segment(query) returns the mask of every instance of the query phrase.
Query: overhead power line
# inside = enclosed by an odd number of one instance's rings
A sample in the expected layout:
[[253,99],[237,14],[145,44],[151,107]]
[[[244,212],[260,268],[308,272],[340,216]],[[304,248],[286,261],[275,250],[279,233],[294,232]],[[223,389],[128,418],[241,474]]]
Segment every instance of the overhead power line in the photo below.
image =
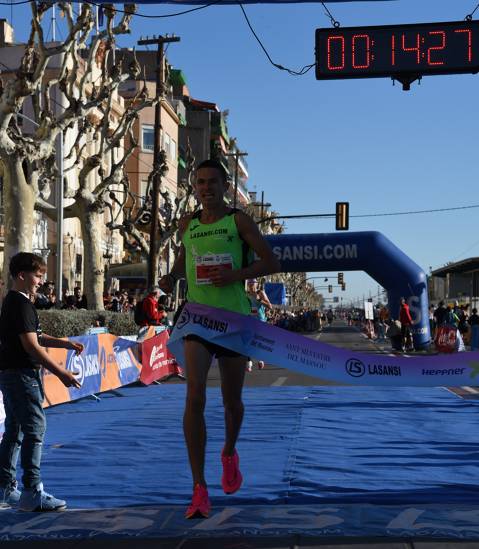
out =
[[[422,214],[431,213],[436,213],[479,208],[479,204],[475,205],[463,206],[448,208],[421,210],[397,212],[389,212],[365,214],[350,215],[349,218],[367,218],[374,217],[397,216]],[[265,222],[277,219],[297,219],[320,218],[335,218],[335,213],[327,214],[322,213],[320,214],[287,215],[272,216],[259,221],[261,222]]]
[[[134,16],[143,18],[152,19],[157,19],[173,17],[184,15],[193,12],[207,8],[213,5],[219,4],[223,2],[223,0],[216,0],[204,5],[195,7],[190,9],[179,12],[168,14],[161,14],[157,15],[153,14],[135,13]],[[103,7],[103,4],[90,0],[86,0],[86,3],[98,7]],[[115,6],[115,11],[119,13],[125,13],[125,10],[120,9]],[[24,3],[23,1],[19,3]],[[28,2],[31,0],[27,0]]]

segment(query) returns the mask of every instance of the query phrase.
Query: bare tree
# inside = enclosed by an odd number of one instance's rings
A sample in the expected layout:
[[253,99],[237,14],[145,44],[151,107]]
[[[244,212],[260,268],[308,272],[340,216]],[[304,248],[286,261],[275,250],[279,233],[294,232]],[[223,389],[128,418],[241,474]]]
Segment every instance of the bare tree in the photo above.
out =
[[[165,252],[168,245],[172,247],[173,253],[176,257],[180,243],[174,238],[177,232],[179,219],[192,209],[193,186],[192,182],[194,171],[195,161],[189,139],[186,154],[186,170],[187,178],[178,181],[177,196],[172,196],[164,184],[160,185],[160,195],[162,199],[162,205],[158,213],[160,230],[157,240],[161,256]],[[149,242],[145,235],[145,231],[149,229],[152,213],[152,184],[155,173],[153,170],[149,175],[145,197],[139,197],[130,192],[128,207],[123,207],[123,221],[117,222],[113,215],[108,227],[112,230],[118,230],[125,240],[125,245],[132,250],[138,250],[143,257],[148,258],[149,252]],[[163,150],[159,169],[165,170],[166,161]],[[166,172],[162,171],[161,182]]]
[[[146,99],[145,89],[131,103],[115,127],[110,126],[110,117],[114,95],[123,81],[140,76],[140,66],[133,61],[124,73],[121,61],[109,62],[116,36],[129,33],[129,26],[136,9],[133,4],[126,5],[118,24],[114,23],[115,10],[112,5],[103,5],[107,28],[93,36],[94,20],[91,5],[82,3],[80,12],[75,19],[71,3],[64,2],[58,3],[66,18],[68,34],[62,43],[46,44],[40,23],[53,4],[31,2],[32,21],[30,35],[18,70],[2,82],[0,98],[0,158],[3,164],[6,237],[4,259],[4,274],[11,256],[21,250],[32,250],[34,207],[55,218],[55,210],[47,201],[51,185],[57,175],[55,164],[55,143],[58,135],[70,128],[77,133],[75,144],[65,158],[71,160],[70,169],[78,169],[78,189],[69,197],[75,201],[65,209],[65,217],[80,217],[85,249],[85,282],[89,303],[92,308],[102,308],[103,270],[101,243],[103,210],[108,207],[108,197],[113,188],[125,188],[124,164],[136,144],[130,139],[131,146],[119,158],[115,157],[139,110],[154,101]],[[36,128],[32,135],[26,135],[17,123],[17,118],[27,98],[31,98]],[[86,159],[86,153],[89,135],[98,142],[95,153]],[[61,92],[61,105],[53,105],[53,90]],[[49,70],[55,57],[58,70]],[[101,178],[88,177],[95,169]]]

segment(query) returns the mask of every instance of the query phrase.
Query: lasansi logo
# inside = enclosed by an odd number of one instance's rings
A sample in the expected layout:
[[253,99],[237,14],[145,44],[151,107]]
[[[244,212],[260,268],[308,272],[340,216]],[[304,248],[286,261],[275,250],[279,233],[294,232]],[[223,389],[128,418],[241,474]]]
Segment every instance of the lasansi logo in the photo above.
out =
[[347,361],[345,366],[348,374],[354,377],[359,377],[363,376],[366,370],[366,368],[362,361],[359,360],[355,358],[352,358]]
[[181,329],[187,324],[190,322],[190,314],[188,310],[184,309],[183,309],[182,313],[181,313],[176,325],[176,329]]

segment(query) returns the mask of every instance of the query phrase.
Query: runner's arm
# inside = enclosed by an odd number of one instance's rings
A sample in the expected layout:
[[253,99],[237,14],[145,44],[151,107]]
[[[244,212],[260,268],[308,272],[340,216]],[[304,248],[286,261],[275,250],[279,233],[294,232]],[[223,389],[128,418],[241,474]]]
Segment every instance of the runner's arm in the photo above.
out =
[[251,217],[242,212],[238,212],[234,215],[239,234],[259,258],[251,264],[246,267],[232,271],[224,269],[218,269],[212,270],[211,279],[212,283],[216,286],[224,286],[229,284],[247,279],[260,277],[280,271],[281,267],[280,263],[274,254],[270,246],[258,229],[257,225]]

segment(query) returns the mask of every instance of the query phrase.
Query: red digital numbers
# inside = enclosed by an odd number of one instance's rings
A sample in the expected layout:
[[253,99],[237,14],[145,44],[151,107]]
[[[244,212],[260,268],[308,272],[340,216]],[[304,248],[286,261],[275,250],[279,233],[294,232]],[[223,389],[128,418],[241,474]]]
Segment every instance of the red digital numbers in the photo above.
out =
[[[368,27],[353,29],[332,30],[321,46],[324,74],[337,73],[333,78],[362,76],[364,74],[376,75],[409,73],[432,74],[436,73],[447,74],[455,72],[467,72],[472,65],[476,64],[474,47],[476,42],[476,35],[479,31],[479,24],[470,29],[466,24],[448,23],[443,26],[439,24],[395,26],[389,28],[377,27]],[[323,71],[319,65],[318,71]]]
[[421,37],[419,33],[417,33],[416,36],[416,42],[415,46],[406,46],[406,35],[402,33],[402,50],[406,52],[416,52],[417,64],[420,64],[421,58],[420,43],[421,45]]
[[[344,36],[339,35],[337,36],[332,36],[328,37],[327,46],[327,59],[328,69],[333,71],[336,70],[343,70],[345,67],[345,41]],[[340,54],[341,62],[338,64],[334,64],[332,61],[332,50],[333,44],[339,42]]]
[[472,30],[470,29],[457,29],[453,32],[460,34],[465,33],[463,34],[467,34],[467,42],[468,52],[467,57],[469,62],[472,62]]
[[[354,69],[364,69],[369,68],[371,59],[371,40],[369,34],[360,34],[352,36],[352,65]],[[365,61],[361,65],[357,60],[357,42],[363,42],[366,52]]]
[[[370,67],[371,61],[371,37],[367,34],[352,35],[351,46],[352,68],[356,69],[366,69]],[[340,35],[337,35],[328,37],[327,44],[327,64],[328,70],[335,71],[343,70],[346,65],[346,41],[344,36]]]
[[433,61],[431,55],[433,51],[438,51],[446,49],[446,33],[443,31],[433,31],[429,32],[429,36],[440,36],[441,45],[437,46],[432,46],[428,48],[427,53],[427,63],[432,66],[444,65],[444,61]]

